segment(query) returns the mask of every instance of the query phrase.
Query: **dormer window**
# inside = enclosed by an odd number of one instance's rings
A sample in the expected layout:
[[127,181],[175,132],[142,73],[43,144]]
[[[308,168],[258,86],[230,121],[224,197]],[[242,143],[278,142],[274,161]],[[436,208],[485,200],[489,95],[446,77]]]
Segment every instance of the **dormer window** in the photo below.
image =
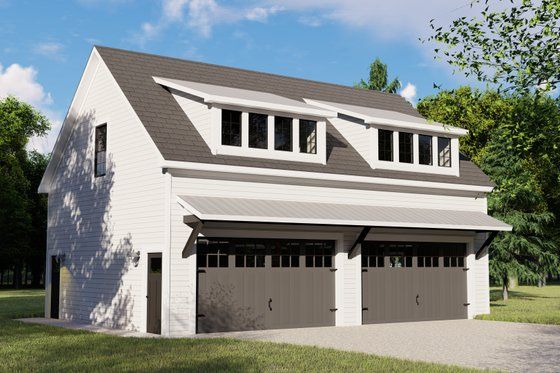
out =
[[413,134],[405,132],[399,132],[399,162],[404,163],[413,163]]
[[268,149],[268,116],[264,114],[249,113],[249,148]]
[[442,167],[451,167],[451,139],[444,137],[438,137],[438,165]]
[[384,161],[393,161],[393,131],[380,129],[378,131],[378,144],[379,160]]
[[419,151],[419,164],[424,165],[432,165],[433,161],[432,146],[433,140],[432,136],[426,135],[419,135],[418,143]]
[[221,133],[222,145],[235,146],[241,147],[241,112],[237,111],[229,110],[222,110],[222,122]]
[[293,122],[292,118],[283,117],[275,116],[275,130],[275,145],[274,149],[282,151],[292,151],[292,142]]
[[317,150],[316,146],[317,144],[317,122],[310,120],[299,120],[299,133],[300,151],[301,153],[316,154]]

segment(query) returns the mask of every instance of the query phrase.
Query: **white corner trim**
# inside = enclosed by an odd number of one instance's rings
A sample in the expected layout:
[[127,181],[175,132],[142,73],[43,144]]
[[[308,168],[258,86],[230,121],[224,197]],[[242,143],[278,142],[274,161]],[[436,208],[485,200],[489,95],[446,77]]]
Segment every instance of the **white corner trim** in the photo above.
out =
[[226,165],[176,161],[163,161],[160,166],[162,168],[182,170],[209,171],[268,176],[281,176],[285,177],[324,180],[337,181],[358,182],[372,184],[390,185],[440,189],[469,191],[487,193],[492,191],[494,187],[462,184],[456,184],[436,182],[407,180],[403,179],[392,179],[376,177],[360,176],[300,171],[281,170],[277,169]]

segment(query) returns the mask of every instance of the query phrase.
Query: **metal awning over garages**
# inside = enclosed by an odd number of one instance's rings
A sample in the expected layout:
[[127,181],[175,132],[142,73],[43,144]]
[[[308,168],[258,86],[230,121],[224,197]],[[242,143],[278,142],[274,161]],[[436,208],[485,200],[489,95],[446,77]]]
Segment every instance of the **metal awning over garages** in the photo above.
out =
[[482,212],[474,211],[463,211],[436,209],[428,209],[382,206],[358,205],[330,203],[237,198],[232,198],[184,195],[179,197],[186,203],[188,210],[201,221],[253,222],[346,226],[408,228],[485,231],[510,231],[512,227]]

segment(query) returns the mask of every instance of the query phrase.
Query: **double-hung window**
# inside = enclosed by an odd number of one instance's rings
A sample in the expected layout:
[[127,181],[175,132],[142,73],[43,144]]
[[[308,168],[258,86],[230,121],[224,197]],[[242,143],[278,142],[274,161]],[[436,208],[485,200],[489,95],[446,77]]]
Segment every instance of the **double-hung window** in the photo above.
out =
[[292,122],[292,118],[275,116],[275,145],[273,149],[283,151],[292,151],[292,133],[293,129]]
[[222,145],[235,146],[241,146],[241,112],[237,111],[223,109],[222,112]]
[[399,162],[404,163],[413,163],[413,133],[399,132]]
[[264,114],[249,113],[249,147],[252,148],[267,149],[268,145],[268,116]]
[[316,146],[317,144],[317,122],[310,120],[299,120],[299,132],[300,152],[303,153],[316,154],[317,150]]
[[419,164],[426,165],[433,165],[432,150],[432,136],[426,135],[419,135],[418,141],[419,153]]
[[438,162],[439,166],[446,167],[451,167],[451,139],[449,138],[442,137],[438,137]]
[[94,172],[96,177],[103,176],[106,174],[106,164],[107,132],[107,125],[103,124],[95,128],[95,157]]
[[380,129],[378,131],[378,152],[379,160],[384,161],[393,161],[393,131]]

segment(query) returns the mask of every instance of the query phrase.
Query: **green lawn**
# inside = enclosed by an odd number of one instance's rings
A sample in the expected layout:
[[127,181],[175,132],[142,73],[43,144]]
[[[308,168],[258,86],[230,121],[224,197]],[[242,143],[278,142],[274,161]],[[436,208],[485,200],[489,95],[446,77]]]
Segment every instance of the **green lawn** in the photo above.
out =
[[67,330],[60,328],[26,324],[10,320],[15,317],[41,316],[43,312],[43,291],[0,291],[0,372],[39,371],[155,371],[317,371],[449,372],[472,371],[456,367],[407,361],[370,355],[317,348],[282,344],[224,339],[146,339],[117,337],[94,333]]
[[533,323],[560,325],[560,285],[547,285],[546,287],[540,288],[533,286],[518,286],[509,293],[509,299],[506,303],[502,299],[502,292],[501,288],[491,288],[491,314],[478,316],[479,319],[490,320]]

